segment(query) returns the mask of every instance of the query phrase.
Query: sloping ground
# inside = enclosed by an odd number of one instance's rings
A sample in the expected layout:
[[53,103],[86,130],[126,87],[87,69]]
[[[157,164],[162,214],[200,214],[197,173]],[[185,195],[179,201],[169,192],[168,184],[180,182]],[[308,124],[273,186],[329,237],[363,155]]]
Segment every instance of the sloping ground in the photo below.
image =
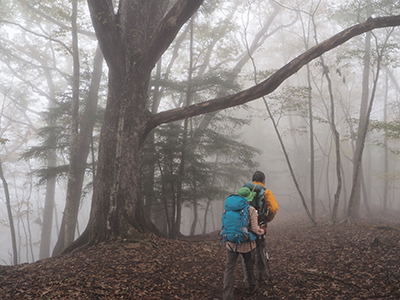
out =
[[[132,242],[98,246],[59,257],[13,267],[0,267],[0,299],[221,299],[222,286],[225,258],[225,248],[220,243],[216,234],[176,240],[161,239],[153,236],[143,242]],[[237,263],[235,299],[400,299],[400,218],[390,221],[363,221],[355,225],[344,224],[333,226],[310,227],[307,222],[295,222],[270,226],[268,234],[268,248],[270,256],[271,279],[261,284],[253,296],[245,296],[240,265]]]

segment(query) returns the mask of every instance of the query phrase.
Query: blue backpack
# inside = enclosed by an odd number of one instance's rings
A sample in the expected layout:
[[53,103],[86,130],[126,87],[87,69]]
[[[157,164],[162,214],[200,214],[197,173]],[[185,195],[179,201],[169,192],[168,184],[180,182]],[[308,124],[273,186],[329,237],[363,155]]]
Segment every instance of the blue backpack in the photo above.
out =
[[237,195],[230,195],[225,199],[224,212],[221,219],[222,225],[221,230],[222,240],[231,242],[232,243],[236,243],[236,248],[234,251],[231,247],[231,250],[236,252],[237,248],[237,245],[247,241],[252,241],[256,240],[256,235],[253,233],[248,231],[247,224],[248,226],[248,210],[249,206],[247,198]]

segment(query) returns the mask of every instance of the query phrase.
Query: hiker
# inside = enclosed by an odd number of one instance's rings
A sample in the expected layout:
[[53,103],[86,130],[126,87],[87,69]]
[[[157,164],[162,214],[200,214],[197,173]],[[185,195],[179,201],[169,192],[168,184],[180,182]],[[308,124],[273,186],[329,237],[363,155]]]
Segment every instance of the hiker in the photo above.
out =
[[[258,226],[257,212],[254,207],[248,205],[247,197],[251,194],[250,188],[243,187],[238,190],[236,195],[245,198],[244,201],[246,211],[247,223],[244,231],[248,231],[248,235],[253,237],[241,242],[234,242],[226,241],[226,264],[224,276],[223,298],[224,300],[233,299],[234,281],[234,270],[239,253],[244,258],[246,273],[248,280],[247,294],[253,294],[257,287],[255,280],[254,268],[256,243],[254,239],[258,238],[265,234],[265,228],[263,229]],[[224,238],[224,228],[228,227],[224,225],[226,222],[223,215],[222,223],[223,225],[221,234]],[[225,209],[227,209],[227,202],[229,196],[225,202]]]
[[[244,186],[249,188],[253,193],[249,199],[249,204],[255,207],[258,213],[258,225],[262,228],[264,228],[266,233],[267,224],[273,220],[276,214],[278,209],[278,205],[271,191],[265,188],[265,179],[266,177],[264,173],[260,171],[256,171],[252,177],[252,182],[244,184]],[[262,237],[256,240],[256,245],[257,245],[255,253],[256,258],[258,282],[263,282],[266,278],[266,246],[265,233]],[[243,271],[245,285],[247,285],[247,273]],[[257,197],[260,202],[257,205]],[[244,263],[242,260],[242,267]],[[257,194],[260,193],[261,195]]]

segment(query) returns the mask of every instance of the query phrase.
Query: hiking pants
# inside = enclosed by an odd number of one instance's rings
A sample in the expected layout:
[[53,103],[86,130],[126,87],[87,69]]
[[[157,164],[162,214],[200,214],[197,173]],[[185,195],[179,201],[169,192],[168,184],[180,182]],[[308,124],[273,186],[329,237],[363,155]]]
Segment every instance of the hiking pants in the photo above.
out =
[[245,253],[241,253],[236,252],[236,253],[232,251],[227,249],[226,266],[224,276],[223,300],[230,300],[234,299],[233,295],[234,285],[234,271],[237,259],[240,253],[244,259],[245,264],[246,274],[248,279],[249,287],[251,288],[255,286],[254,266],[255,262],[255,250]]
[[257,271],[258,281],[262,281],[266,279],[266,258],[265,254],[266,248],[266,244],[265,235],[258,239],[256,241],[256,251]]
[[[256,241],[255,258],[256,256],[257,273],[258,281],[260,282],[266,279],[266,256],[265,258],[266,243],[265,236],[260,237],[262,238],[257,238]],[[245,264],[243,258],[241,261],[243,272],[243,280],[245,284],[245,286],[248,286],[247,273],[245,270]]]

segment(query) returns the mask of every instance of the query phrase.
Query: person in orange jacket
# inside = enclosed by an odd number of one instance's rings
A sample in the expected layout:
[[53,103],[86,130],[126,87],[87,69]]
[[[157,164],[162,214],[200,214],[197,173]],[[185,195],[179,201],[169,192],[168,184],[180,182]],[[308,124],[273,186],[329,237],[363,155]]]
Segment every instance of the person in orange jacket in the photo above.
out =
[[[252,182],[244,185],[251,189],[255,190],[256,188],[260,190],[264,190],[263,207],[259,209],[259,213],[262,212],[263,216],[259,216],[259,223],[261,219],[262,220],[259,224],[260,227],[267,227],[267,224],[273,220],[277,212],[278,208],[278,204],[275,198],[270,190],[265,187],[265,181],[266,177],[264,173],[260,171],[256,171],[252,177]],[[266,274],[266,244],[265,235],[264,235],[256,240],[256,252],[255,250],[257,265],[257,271],[258,281],[261,282],[265,280]],[[247,277],[244,273],[244,280],[247,284]]]

